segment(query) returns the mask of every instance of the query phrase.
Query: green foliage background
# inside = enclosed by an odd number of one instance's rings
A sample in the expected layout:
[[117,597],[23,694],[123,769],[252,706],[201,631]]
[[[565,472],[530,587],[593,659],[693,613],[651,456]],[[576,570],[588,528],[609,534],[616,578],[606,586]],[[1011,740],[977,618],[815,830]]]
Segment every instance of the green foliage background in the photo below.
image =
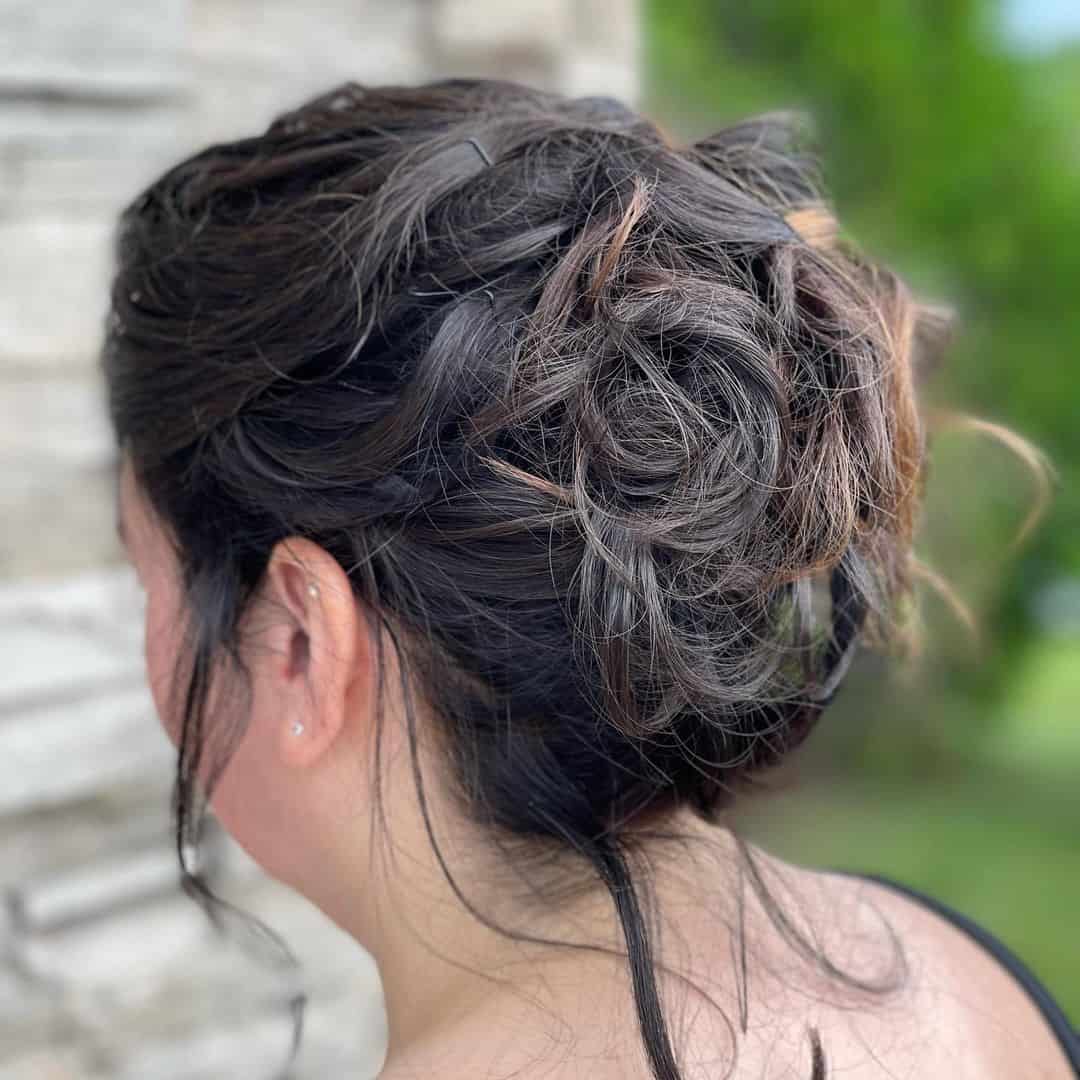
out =
[[1058,475],[1051,509],[1018,553],[1012,546],[1036,493],[1027,470],[1007,450],[985,437],[945,432],[935,438],[919,553],[971,608],[979,630],[972,636],[932,592],[923,596],[925,651],[915,667],[902,668],[867,659],[795,769],[799,781],[790,791],[748,805],[745,827],[796,861],[871,869],[904,878],[981,919],[1017,950],[1080,1018],[1080,496],[1080,47],[1032,56],[1013,51],[1000,32],[996,5],[974,0],[652,0],[646,4],[650,114],[688,140],[754,112],[793,108],[810,112],[818,134],[831,193],[846,233],[904,274],[920,296],[952,305],[960,319],[947,365],[925,391],[926,405],[962,410],[1014,430],[1042,448]]

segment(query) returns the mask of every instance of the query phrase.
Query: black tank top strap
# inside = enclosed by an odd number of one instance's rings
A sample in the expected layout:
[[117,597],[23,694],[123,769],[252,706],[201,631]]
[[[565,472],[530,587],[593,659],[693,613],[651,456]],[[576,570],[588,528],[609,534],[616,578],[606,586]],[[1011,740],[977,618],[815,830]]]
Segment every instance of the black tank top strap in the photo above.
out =
[[1080,1078],[1080,1035],[1067,1018],[1063,1009],[1054,999],[1047,988],[1021,960],[1003,943],[983,927],[945,904],[911,887],[873,873],[856,873],[849,871],[838,871],[848,876],[873,881],[902,894],[929,908],[962,930],[999,961],[1025,990],[1036,1005],[1057,1037],[1076,1075]]

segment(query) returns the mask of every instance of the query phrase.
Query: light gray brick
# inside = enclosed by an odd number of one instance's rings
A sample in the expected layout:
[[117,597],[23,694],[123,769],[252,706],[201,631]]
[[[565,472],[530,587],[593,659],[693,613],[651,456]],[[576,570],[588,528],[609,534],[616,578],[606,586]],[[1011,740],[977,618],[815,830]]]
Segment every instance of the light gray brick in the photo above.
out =
[[[104,635],[91,637],[87,633],[39,622],[29,617],[0,624],[0,639],[8,667],[0,689],[0,745],[11,746],[18,733],[19,719],[23,713],[36,712],[35,725],[44,730],[49,726],[49,717],[42,715],[41,704],[52,702],[57,710],[86,708],[88,696],[102,696],[102,709],[125,708],[129,696],[135,694],[138,708],[146,707],[147,702],[141,682],[142,669],[140,657],[131,650],[119,648],[117,642]],[[120,698],[109,696],[109,691],[119,686]],[[70,715],[71,722],[85,721],[86,717]]]
[[[39,460],[8,473],[0,487],[0,518],[6,525],[0,532],[0,580],[22,576],[33,577],[85,571],[117,560],[120,556],[115,531],[113,503],[114,479],[112,467],[85,467],[59,466]],[[0,382],[0,402],[3,391]]]
[[133,141],[111,145],[88,145],[83,152],[50,153],[48,148],[32,147],[9,150],[0,186],[0,201],[3,219],[13,221],[52,216],[67,218],[74,214],[107,218],[107,225],[133,197],[180,157],[175,148],[185,144],[178,139],[174,144],[157,139],[142,145]]
[[182,136],[187,127],[192,101],[160,102],[144,105],[133,104],[106,106],[93,101],[82,100],[77,97],[43,100],[26,97],[3,100],[0,109],[0,146],[5,149],[27,149],[44,154],[80,156],[101,148],[129,143],[134,147],[145,146],[159,139],[169,141]]
[[142,592],[134,585],[130,569],[107,574],[86,575],[61,582],[24,582],[0,587],[0,647],[9,661],[6,678],[0,684],[0,739],[9,738],[20,712],[44,706],[57,708],[85,706],[92,697],[119,690],[121,703],[127,693],[144,694],[141,643]]
[[60,926],[86,920],[107,911],[176,891],[179,872],[175,852],[164,844],[141,850],[123,852],[106,859],[97,859],[40,880],[33,880],[16,885],[11,893],[17,932],[46,932]]
[[0,970],[0,1077],[36,1080],[85,1076],[88,1070],[77,1039],[77,1027],[66,1012],[62,994],[58,994],[54,986],[39,983],[9,969]]
[[439,48],[446,54],[472,57],[478,54],[490,56],[501,51],[518,52],[526,50],[554,55],[560,50],[573,45],[573,4],[568,0],[434,0],[432,7],[432,31]]
[[23,710],[0,721],[0,813],[61,804],[96,792],[112,784],[122,783],[157,774],[165,785],[172,763],[172,750],[155,717],[148,691],[136,682],[127,688],[91,696],[91,691],[80,695],[77,699],[42,708]]
[[0,223],[0,247],[6,254],[0,265],[0,364],[15,360],[33,365],[93,364],[103,336],[111,262],[112,221],[75,218]]
[[[308,992],[304,1043],[296,1076],[374,1075],[384,1050],[385,1023],[377,977],[371,957],[302,898],[262,875],[239,890],[219,885],[221,896],[279,932],[296,954],[300,968],[276,970],[260,957],[273,956],[264,948],[256,955],[245,950],[245,923],[230,915],[226,935],[218,937],[194,903],[178,894],[59,932],[29,935],[20,944],[21,965],[36,978],[62,985],[67,1019],[94,1044],[109,1076],[200,1076],[249,1075],[234,1069],[241,1046],[248,1048],[246,1061],[280,1060],[291,1029],[286,1003],[300,985]],[[193,1072],[175,1071],[188,1047]]]
[[622,61],[595,52],[577,52],[567,55],[562,61],[560,71],[560,83],[564,91],[573,96],[600,95],[613,97],[633,107],[638,95],[640,83],[639,74],[635,67]]
[[0,891],[7,893],[20,890],[28,882],[44,879],[73,867],[112,860],[120,852],[142,850],[155,844],[172,850],[168,787],[160,776],[142,777],[130,785],[112,784],[103,794],[56,806],[0,816],[0,849],[5,853],[0,865]]
[[31,468],[39,462],[56,465],[101,467],[115,459],[114,439],[106,417],[103,385],[95,373],[72,375],[57,373],[34,377],[17,372],[4,379],[0,385],[8,414],[0,428],[0,463],[6,471],[12,468]]
[[186,0],[110,0],[106,3],[84,3],[79,0],[4,0],[0,8],[0,85],[25,89],[111,96],[142,95],[164,95],[177,92],[184,84],[183,48],[186,32]]
[[238,1023],[192,1032],[170,1040],[162,1040],[131,1048],[110,1074],[116,1080],[216,1080],[221,1077],[272,1077],[280,1075],[289,1055],[292,1031],[288,1013],[283,1006],[279,1013],[263,1016]]
[[639,63],[642,44],[641,0],[573,0],[574,37],[576,46],[580,51],[596,54],[636,70]]
[[121,108],[105,108],[82,104],[25,99],[4,102],[0,110],[0,220],[19,222],[90,217],[108,223],[133,196],[160,173],[189,144],[192,108],[173,103]]
[[[283,1003],[276,1009],[270,1009],[246,1019],[204,1028],[185,1037],[154,1041],[126,1052],[113,1076],[114,1080],[217,1080],[224,1076],[276,1077],[287,1059],[292,1033],[290,1017]],[[319,998],[310,1002],[305,1018],[305,1030],[297,1060],[289,1075],[301,1080],[322,1080],[326,1077],[348,1076],[360,1080],[376,1077],[384,1055],[383,1040],[377,1026],[367,1025],[349,998],[325,1004]],[[361,1046],[358,1039],[341,1039],[341,1031],[366,1033]]]
[[193,955],[207,947],[210,931],[204,915],[190,899],[178,893],[172,896],[147,903],[134,910],[122,910],[111,916],[48,934],[29,934],[20,936],[16,943],[21,966],[37,980],[88,990],[102,991],[128,988],[127,993],[143,992],[169,969],[187,962]]
[[95,373],[66,374],[46,365],[44,373],[30,374],[28,359],[20,369],[9,357],[0,366],[0,398],[6,421],[0,428],[0,468],[6,481],[0,487],[0,511],[8,525],[0,536],[0,579],[20,574],[39,574],[82,570],[118,558],[114,521],[114,449],[112,432],[106,420],[102,386]]
[[195,98],[190,133],[196,143],[253,134],[279,113],[348,79],[372,85],[416,81],[426,73],[422,30],[427,0],[322,0],[315,9],[286,0],[267,0],[259,5],[257,21],[248,0],[192,0],[191,47],[195,79],[206,91]]
[[421,17],[427,0],[404,0],[390,5],[379,0],[322,0],[316,9],[300,6],[289,0],[263,0],[255,11],[248,0],[191,0],[191,52],[207,70],[230,63],[238,75],[277,74],[291,73],[315,83],[326,78],[350,78],[373,83],[409,75],[422,61],[420,46]]
[[0,1079],[5,1080],[86,1080],[90,1068],[81,1047],[73,1045],[50,1045],[36,1048],[10,1056],[0,1056]]
[[127,649],[136,650],[141,647],[141,615],[144,598],[131,567],[125,565],[95,569],[86,573],[40,580],[24,579],[0,584],[0,623],[24,619],[30,622],[47,622],[53,626],[96,635],[105,631],[124,635]]

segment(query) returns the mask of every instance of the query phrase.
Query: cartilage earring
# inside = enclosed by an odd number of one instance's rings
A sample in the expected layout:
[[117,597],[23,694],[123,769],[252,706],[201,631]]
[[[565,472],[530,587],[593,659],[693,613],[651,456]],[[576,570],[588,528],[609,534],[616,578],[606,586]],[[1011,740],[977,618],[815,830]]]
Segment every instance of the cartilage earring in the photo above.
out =
[[295,736],[299,736],[304,732],[305,728],[303,723],[299,721],[294,721],[292,724],[292,734]]
[[315,598],[319,597],[319,590],[317,586],[313,583],[309,583],[307,587],[307,591],[310,597]]

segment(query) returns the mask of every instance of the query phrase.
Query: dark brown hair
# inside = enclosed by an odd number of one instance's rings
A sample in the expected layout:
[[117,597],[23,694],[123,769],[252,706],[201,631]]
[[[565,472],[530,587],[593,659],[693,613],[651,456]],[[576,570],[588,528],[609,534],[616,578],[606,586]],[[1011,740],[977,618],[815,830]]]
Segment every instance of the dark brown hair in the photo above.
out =
[[447,778],[471,819],[545,849],[574,851],[610,890],[623,926],[645,1048],[657,1078],[680,1076],[659,1001],[641,890],[629,860],[631,824],[683,804],[712,821],[742,783],[778,761],[806,736],[835,690],[860,639],[887,630],[910,584],[910,543],[925,446],[911,376],[932,327],[897,278],[839,241],[798,129],[782,117],[762,117],[681,148],[636,113],[607,98],[570,99],[504,82],[453,79],[415,88],[341,87],[279,118],[261,135],[207,148],[168,170],[123,213],[104,360],[115,432],[180,553],[190,605],[191,663],[176,793],[179,848],[197,825],[195,778],[209,737],[224,759],[223,718],[203,715],[210,671],[234,650],[236,628],[277,540],[299,534],[332,552],[396,646],[404,671],[434,707],[450,757]]

